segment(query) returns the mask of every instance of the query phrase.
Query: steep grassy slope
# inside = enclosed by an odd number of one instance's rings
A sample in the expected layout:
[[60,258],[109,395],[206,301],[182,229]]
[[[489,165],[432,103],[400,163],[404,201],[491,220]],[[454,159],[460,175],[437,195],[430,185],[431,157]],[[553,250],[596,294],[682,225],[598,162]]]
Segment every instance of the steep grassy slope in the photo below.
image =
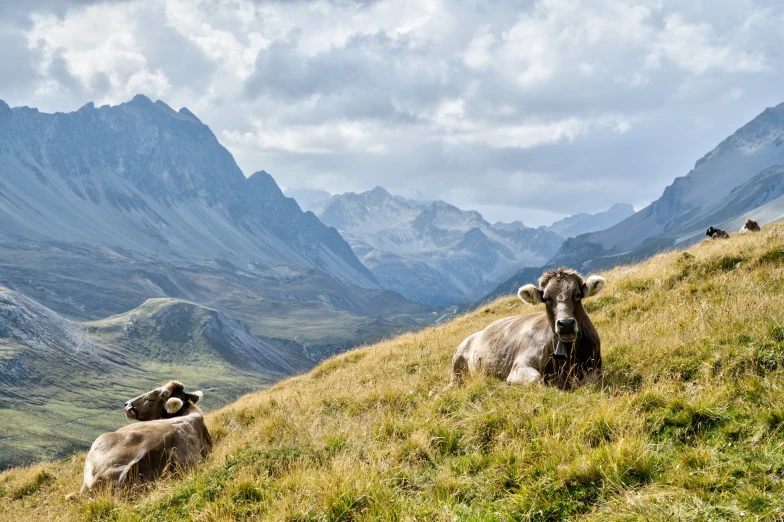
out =
[[104,494],[66,502],[64,495],[79,488],[84,456],[0,474],[0,518],[8,520],[82,519],[95,520],[456,520],[771,520],[784,518],[784,332],[784,225],[774,224],[757,234],[709,242],[606,273],[608,288],[586,305],[603,340],[605,382],[568,393],[545,387],[510,387],[492,379],[474,378],[462,389],[428,397],[447,383],[451,357],[457,344],[468,334],[505,315],[535,312],[509,296],[445,325],[344,354],[318,366],[309,374],[282,382],[267,391],[249,395],[209,416],[209,425],[216,440],[215,451],[203,467],[183,477],[164,481],[130,499]]

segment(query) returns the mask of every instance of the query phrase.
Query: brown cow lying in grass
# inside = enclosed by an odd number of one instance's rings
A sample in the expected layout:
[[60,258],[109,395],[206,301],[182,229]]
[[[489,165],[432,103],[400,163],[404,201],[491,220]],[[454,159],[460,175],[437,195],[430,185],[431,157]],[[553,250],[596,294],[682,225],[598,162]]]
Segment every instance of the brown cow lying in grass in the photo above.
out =
[[605,280],[599,276],[591,276],[585,280],[575,271],[562,268],[543,274],[537,287],[530,284],[519,288],[518,295],[523,301],[532,305],[544,302],[546,309],[541,313],[510,317],[495,321],[483,330],[468,337],[460,344],[453,358],[452,378],[449,387],[460,385],[465,374],[485,373],[514,384],[541,382],[555,383],[559,388],[566,389],[598,377],[601,369],[600,339],[582,304],[582,299],[594,296],[605,286]]
[[712,226],[707,229],[706,234],[708,236],[712,239],[727,239],[731,236],[725,231]]
[[755,220],[747,219],[744,225],[739,232],[743,233],[752,232],[758,232],[762,230],[759,225]]
[[82,491],[90,491],[100,484],[112,486],[124,486],[152,481],[165,472],[173,472],[198,464],[208,455],[212,447],[212,440],[205,425],[202,412],[196,405],[202,397],[202,392],[186,393],[182,384],[176,381],[171,382],[125,403],[126,418],[137,420],[141,422],[122,427],[118,431],[100,435],[92,445],[85,463]]

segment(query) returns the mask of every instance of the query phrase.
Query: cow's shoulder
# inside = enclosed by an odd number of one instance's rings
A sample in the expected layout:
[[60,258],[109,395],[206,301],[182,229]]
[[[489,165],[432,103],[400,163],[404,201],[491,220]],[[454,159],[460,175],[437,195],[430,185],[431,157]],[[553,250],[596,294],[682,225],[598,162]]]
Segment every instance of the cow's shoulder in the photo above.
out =
[[546,314],[542,312],[539,313],[507,317],[498,320],[492,323],[480,332],[480,342],[487,347],[495,349],[506,349],[502,347],[518,346],[521,343],[527,343],[529,339],[536,337],[541,332],[548,332],[549,330]]
[[506,337],[510,337],[529,336],[536,333],[539,330],[549,330],[547,315],[543,312],[537,312],[537,313],[507,317],[494,322],[488,328],[495,336],[500,335]]
[[495,329],[516,330],[524,328],[537,327],[541,324],[546,326],[547,320],[545,312],[538,312],[530,314],[511,316],[499,319],[490,324],[486,329]]
[[[168,419],[164,420],[158,420],[141,422],[125,426],[121,428],[115,433],[122,439],[117,443],[130,447],[138,448],[143,447],[151,450],[155,448],[162,448],[176,442],[181,436],[183,432],[183,428],[172,421],[176,419]],[[186,428],[184,429],[187,431],[193,431]]]

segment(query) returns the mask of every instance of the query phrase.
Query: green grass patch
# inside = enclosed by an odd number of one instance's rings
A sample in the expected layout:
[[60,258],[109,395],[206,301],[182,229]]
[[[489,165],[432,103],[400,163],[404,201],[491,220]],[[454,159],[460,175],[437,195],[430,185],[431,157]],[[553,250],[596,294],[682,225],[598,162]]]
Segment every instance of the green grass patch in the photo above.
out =
[[35,475],[30,481],[14,490],[11,495],[11,498],[15,500],[20,500],[37,493],[45,486],[53,482],[55,478],[51,473],[42,470]]

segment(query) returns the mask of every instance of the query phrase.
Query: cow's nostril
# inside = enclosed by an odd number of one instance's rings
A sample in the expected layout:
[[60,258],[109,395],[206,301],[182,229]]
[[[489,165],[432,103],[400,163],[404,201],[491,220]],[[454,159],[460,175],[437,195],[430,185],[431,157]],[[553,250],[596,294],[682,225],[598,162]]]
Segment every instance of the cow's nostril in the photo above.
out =
[[556,325],[559,331],[567,330],[573,330],[576,326],[576,320],[572,318],[568,319],[563,319],[556,321]]

